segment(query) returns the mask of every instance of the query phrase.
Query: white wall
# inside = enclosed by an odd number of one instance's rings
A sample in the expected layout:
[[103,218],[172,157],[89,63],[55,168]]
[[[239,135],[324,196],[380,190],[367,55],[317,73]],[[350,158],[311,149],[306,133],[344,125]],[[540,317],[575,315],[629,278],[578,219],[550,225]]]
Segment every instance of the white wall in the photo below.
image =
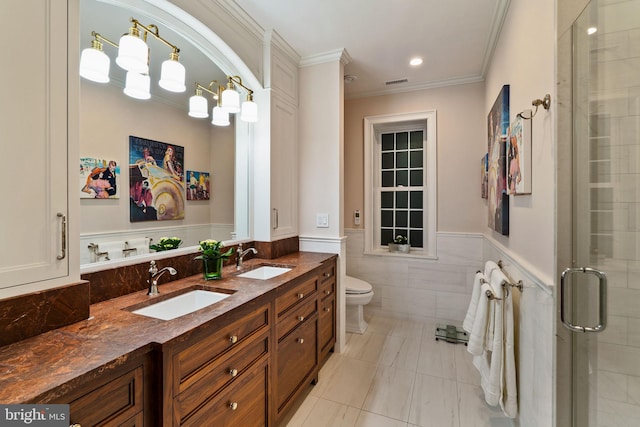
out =
[[345,203],[344,220],[346,228],[360,228],[353,224],[353,211],[358,209],[362,212],[361,225],[366,214],[364,203],[364,174],[363,121],[364,117],[435,110],[437,114],[437,201],[438,205],[437,220],[437,231],[466,232],[482,232],[486,223],[486,208],[480,196],[480,159],[486,152],[484,125],[484,83],[475,83],[420,91],[345,101]]
[[[503,236],[485,226],[486,233],[526,261],[531,269],[549,285],[554,284],[555,266],[555,157],[556,147],[554,139],[555,89],[555,27],[554,2],[549,1],[535,2],[522,2],[512,1],[510,5],[495,52],[487,73],[485,91],[485,119],[504,84],[510,85],[510,122],[521,111],[532,108],[532,100],[544,97],[547,93],[551,94],[552,106],[548,112],[540,108],[532,123],[532,195],[510,196],[509,237]],[[481,144],[486,151],[486,136]]]
[[[346,250],[342,217],[344,198],[344,134],[343,85],[344,65],[348,57],[345,51],[339,51],[316,64],[309,64],[299,69],[299,178],[298,209],[300,250],[333,253],[338,254],[337,309],[337,336],[336,351],[341,352],[345,345],[345,295],[342,285],[345,272]],[[316,217],[317,213],[328,214],[329,228],[316,228]]]

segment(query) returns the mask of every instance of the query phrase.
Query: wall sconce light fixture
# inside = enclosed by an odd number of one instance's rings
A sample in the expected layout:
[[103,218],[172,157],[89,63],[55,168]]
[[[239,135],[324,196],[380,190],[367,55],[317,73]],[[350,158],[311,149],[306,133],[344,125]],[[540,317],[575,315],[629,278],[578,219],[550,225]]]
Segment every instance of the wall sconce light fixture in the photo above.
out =
[[[117,45],[94,31],[91,47],[83,50],[80,63],[80,75],[90,80],[101,83],[109,82],[109,72],[110,62],[109,58],[104,52],[102,42],[106,42],[119,49],[116,63],[127,72],[124,94],[139,99],[150,99],[149,54],[149,49],[146,41],[149,33],[172,49],[169,59],[163,62],[159,84],[163,89],[173,92],[182,92],[186,91],[185,80],[185,67],[179,63],[179,48],[160,36],[158,27],[153,24],[146,26],[134,18],[130,18],[133,24],[128,33],[122,36]],[[143,39],[140,38],[140,27],[144,30]]]
[[[203,91],[210,93],[213,99],[217,101],[217,105],[212,108],[212,124],[220,126],[226,126],[230,124],[229,117],[229,113],[234,113],[241,112],[240,119],[246,122],[257,122],[258,118],[258,110],[257,105],[253,100],[253,91],[242,84],[240,77],[236,76],[231,77],[227,76],[228,81],[227,88],[221,85],[215,80],[210,83],[208,88],[196,82],[195,85],[195,94],[189,99],[189,116],[199,118],[204,118],[208,117],[208,107],[207,100],[202,94]],[[235,90],[235,85],[241,86],[247,93],[247,98],[240,107],[239,98],[239,93]],[[219,85],[215,93],[213,89],[214,84]]]

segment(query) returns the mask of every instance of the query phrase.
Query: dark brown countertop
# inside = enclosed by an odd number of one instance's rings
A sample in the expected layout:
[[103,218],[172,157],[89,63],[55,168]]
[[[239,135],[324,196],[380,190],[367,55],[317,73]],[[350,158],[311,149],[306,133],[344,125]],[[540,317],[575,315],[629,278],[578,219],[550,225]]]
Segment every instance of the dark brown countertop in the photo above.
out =
[[[257,258],[245,261],[243,271],[262,264],[292,266],[291,271],[267,280],[250,279],[237,277],[234,266],[223,268],[223,280],[205,281],[201,275],[196,275],[164,284],[161,277],[159,286],[160,296],[149,297],[144,290],[92,305],[88,319],[15,343],[0,348],[0,403],[5,404],[34,402],[47,392],[71,382],[88,373],[95,372],[109,365],[124,363],[130,358],[178,338],[248,302],[275,290],[280,286],[316,268],[323,262],[333,258],[334,254],[299,252],[269,260]],[[190,314],[166,321],[131,313],[127,308],[154,299],[158,299],[191,287],[201,285],[227,290],[235,291],[230,297]]]

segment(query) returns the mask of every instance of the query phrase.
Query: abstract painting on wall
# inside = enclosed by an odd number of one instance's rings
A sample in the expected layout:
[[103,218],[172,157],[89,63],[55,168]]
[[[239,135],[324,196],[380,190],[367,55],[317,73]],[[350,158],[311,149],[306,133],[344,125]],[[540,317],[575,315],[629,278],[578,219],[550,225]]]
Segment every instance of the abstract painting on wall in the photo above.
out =
[[509,200],[507,192],[506,148],[507,136],[509,125],[509,85],[504,85],[493,105],[488,116],[488,226],[503,235],[509,235]]
[[[509,135],[507,141],[507,154],[508,174],[507,186],[509,195],[518,195],[531,194],[531,120],[525,119],[520,115],[517,115],[509,130]],[[530,110],[528,110],[528,117],[531,117]]]
[[210,200],[210,174],[206,172],[191,171],[187,171],[187,200]]
[[185,196],[183,164],[184,158],[184,147],[138,137],[130,136],[129,172],[130,198],[130,222],[165,220],[174,220],[185,219],[184,200]]
[[484,200],[488,198],[488,154],[485,154],[481,159],[481,196]]
[[98,199],[119,198],[117,182],[120,174],[120,168],[116,161],[100,159],[89,157],[80,157],[80,198]]

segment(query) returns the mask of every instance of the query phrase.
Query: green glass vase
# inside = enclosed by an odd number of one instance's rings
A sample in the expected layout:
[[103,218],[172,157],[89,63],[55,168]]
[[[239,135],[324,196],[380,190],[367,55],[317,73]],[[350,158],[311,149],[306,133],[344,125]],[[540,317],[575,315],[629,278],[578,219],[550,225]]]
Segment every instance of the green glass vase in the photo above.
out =
[[222,274],[223,258],[203,258],[203,275],[205,280],[217,280],[222,278]]

